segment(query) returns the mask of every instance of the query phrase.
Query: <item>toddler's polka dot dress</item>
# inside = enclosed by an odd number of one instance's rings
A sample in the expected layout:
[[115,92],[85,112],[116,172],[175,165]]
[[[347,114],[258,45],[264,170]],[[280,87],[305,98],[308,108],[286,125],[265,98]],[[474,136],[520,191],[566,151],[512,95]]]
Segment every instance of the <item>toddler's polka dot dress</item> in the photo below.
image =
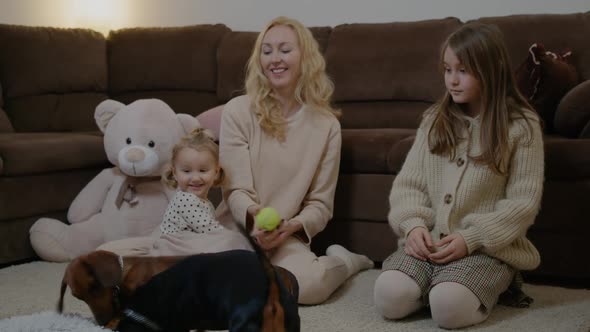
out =
[[191,231],[197,233],[207,233],[215,230],[219,230],[223,228],[215,218],[215,209],[212,203],[208,200],[204,200],[191,193],[185,192],[178,190],[175,195],[172,201],[169,205],[165,213],[163,222],[160,227],[162,234],[174,234],[185,231]]

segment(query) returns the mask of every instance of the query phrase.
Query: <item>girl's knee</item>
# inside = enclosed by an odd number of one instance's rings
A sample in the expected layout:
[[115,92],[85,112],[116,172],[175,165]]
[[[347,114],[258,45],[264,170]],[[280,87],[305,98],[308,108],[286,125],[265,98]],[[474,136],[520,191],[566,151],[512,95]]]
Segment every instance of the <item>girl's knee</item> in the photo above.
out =
[[402,272],[394,270],[388,270],[380,274],[375,283],[374,290],[374,300],[376,308],[381,315],[389,319],[401,319],[414,312],[422,306],[421,295],[421,291],[417,283],[410,277]]
[[466,287],[458,283],[452,282],[444,282],[434,286],[429,293],[429,301],[433,320],[442,328],[451,329],[464,327],[476,324],[481,322],[487,318],[487,314],[483,308],[481,303],[477,296]]

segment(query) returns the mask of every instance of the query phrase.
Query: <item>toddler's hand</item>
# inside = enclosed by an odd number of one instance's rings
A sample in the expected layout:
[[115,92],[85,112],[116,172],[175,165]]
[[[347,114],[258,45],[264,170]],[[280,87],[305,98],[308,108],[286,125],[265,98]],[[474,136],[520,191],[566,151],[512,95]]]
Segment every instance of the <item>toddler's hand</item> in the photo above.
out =
[[467,246],[465,241],[463,237],[458,233],[454,233],[447,236],[442,239],[435,246],[440,247],[446,246],[438,251],[427,256],[432,262],[439,264],[445,264],[457,260],[466,256],[468,252]]
[[410,231],[406,238],[406,241],[404,249],[405,253],[413,257],[423,261],[426,261],[431,253],[434,249],[431,236],[429,232],[426,228],[422,227],[416,227]]

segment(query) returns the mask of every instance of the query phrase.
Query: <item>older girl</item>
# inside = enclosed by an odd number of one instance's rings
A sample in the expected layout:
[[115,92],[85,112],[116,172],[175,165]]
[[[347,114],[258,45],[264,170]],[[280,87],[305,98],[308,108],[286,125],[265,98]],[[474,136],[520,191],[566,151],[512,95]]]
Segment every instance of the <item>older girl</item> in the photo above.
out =
[[399,239],[399,248],[383,264],[383,272],[377,279],[374,290],[375,303],[380,313],[389,319],[401,319],[429,303],[433,319],[443,328],[457,328],[480,323],[487,318],[502,292],[506,290],[517,271],[534,269],[540,262],[539,252],[526,237],[527,229],[532,225],[539,209],[543,187],[544,167],[543,144],[540,120],[516,88],[508,55],[500,32],[495,26],[467,24],[447,38],[442,48],[441,61],[447,91],[442,99],[426,112],[402,169],[394,181],[390,196],[389,222]]

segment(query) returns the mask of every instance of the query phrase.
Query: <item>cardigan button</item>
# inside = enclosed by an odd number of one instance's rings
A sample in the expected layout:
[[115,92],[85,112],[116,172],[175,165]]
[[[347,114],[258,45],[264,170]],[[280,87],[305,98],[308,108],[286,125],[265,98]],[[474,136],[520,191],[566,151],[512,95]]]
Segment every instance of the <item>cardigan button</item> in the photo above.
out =
[[463,158],[459,158],[457,161],[457,165],[458,167],[462,167],[463,166],[465,162]]
[[446,194],[444,197],[444,203],[446,204],[450,204],[452,201],[452,195],[450,194]]

